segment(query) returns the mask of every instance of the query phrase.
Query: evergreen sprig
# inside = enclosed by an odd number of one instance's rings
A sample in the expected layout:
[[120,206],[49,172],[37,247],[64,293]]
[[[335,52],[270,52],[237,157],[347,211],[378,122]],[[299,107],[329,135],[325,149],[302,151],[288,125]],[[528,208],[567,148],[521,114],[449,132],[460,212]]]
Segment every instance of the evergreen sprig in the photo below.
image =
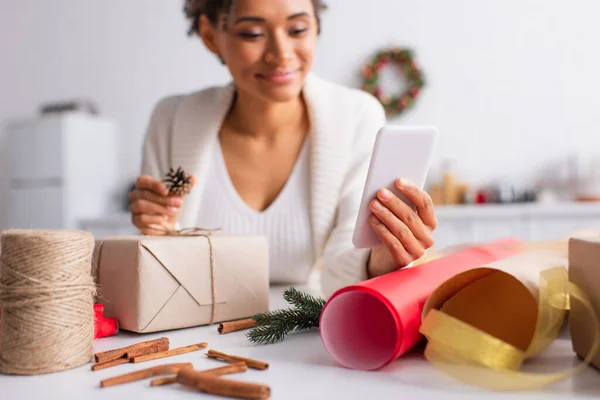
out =
[[253,318],[256,322],[257,326],[249,331],[246,336],[250,342],[257,344],[272,344],[284,340],[285,336],[293,332],[311,330],[319,327],[319,323],[320,315],[325,304],[325,300],[303,293],[292,287],[284,291],[283,298],[294,307],[254,315]]
[[296,289],[292,287],[284,292],[283,296],[285,301],[291,304],[298,309],[303,311],[310,315],[316,316],[320,316],[321,313],[325,304],[325,300],[316,298],[313,296],[306,293],[301,292]]

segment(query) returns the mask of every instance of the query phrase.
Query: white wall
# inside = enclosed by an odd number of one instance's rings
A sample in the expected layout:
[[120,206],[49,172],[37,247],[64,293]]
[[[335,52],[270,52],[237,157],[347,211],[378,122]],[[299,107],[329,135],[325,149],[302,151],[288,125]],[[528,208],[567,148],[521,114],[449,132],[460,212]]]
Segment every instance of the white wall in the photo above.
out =
[[[371,54],[380,47],[394,44],[414,47],[426,75],[428,84],[416,108],[394,123],[432,123],[439,126],[443,135],[434,159],[457,159],[459,171],[475,183],[500,177],[522,180],[551,161],[577,153],[586,159],[600,151],[600,132],[597,121],[597,93],[600,87],[600,2],[596,0],[369,0],[328,0],[331,9],[326,13],[315,70],[321,76],[349,85],[356,85],[359,68]],[[119,152],[123,180],[134,179],[138,169],[141,143],[151,107],[162,96],[227,81],[228,74],[195,38],[188,38],[179,0],[0,0],[0,120],[35,113],[40,102],[77,97],[90,97],[98,103],[102,112],[118,119],[122,136]]]

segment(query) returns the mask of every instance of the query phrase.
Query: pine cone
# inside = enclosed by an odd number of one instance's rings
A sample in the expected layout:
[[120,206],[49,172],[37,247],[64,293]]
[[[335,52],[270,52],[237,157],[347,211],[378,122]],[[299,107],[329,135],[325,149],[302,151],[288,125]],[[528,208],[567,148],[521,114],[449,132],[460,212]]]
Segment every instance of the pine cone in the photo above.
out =
[[162,181],[166,184],[169,191],[169,195],[173,195],[182,196],[187,194],[190,192],[192,184],[192,179],[191,175],[186,173],[180,166],[175,172],[172,167],[166,175],[166,178]]

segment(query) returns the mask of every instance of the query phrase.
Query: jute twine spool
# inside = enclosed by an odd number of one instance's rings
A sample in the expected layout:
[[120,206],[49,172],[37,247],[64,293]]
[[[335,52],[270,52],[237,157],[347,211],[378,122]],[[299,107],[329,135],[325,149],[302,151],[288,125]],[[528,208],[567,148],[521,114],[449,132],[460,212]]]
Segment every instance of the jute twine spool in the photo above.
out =
[[94,323],[93,303],[96,291],[90,268],[94,244],[93,236],[87,232],[71,231],[10,230],[2,234],[0,260],[0,308],[2,312],[0,322],[0,373],[19,375],[33,375],[64,371],[88,363],[93,357]]

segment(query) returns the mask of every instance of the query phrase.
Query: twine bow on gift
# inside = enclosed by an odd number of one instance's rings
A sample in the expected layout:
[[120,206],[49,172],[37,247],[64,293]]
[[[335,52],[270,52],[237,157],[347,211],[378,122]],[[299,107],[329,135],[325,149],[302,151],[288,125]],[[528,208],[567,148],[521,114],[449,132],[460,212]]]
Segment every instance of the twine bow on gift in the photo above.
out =
[[208,236],[213,232],[221,230],[220,228],[216,228],[208,229],[210,228],[193,227],[185,228],[177,230],[165,230],[165,234],[168,236]]

